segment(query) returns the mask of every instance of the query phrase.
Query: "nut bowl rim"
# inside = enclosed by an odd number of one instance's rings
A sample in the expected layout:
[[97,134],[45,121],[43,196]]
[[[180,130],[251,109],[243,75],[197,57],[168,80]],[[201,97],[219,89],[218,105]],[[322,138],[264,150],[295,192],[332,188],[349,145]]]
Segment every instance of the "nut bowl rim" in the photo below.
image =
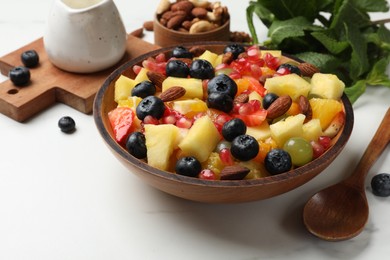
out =
[[[124,148],[117,143],[108,130],[109,125],[105,123],[103,119],[109,111],[104,111],[103,99],[110,85],[124,72],[130,69],[134,64],[139,64],[148,57],[154,57],[158,54],[172,50],[173,46],[158,49],[141,55],[125,63],[113,71],[106,79],[95,95],[93,106],[93,115],[96,127],[106,144],[122,163],[127,162],[139,170],[148,172],[144,174],[151,174],[158,178],[180,183],[195,186],[199,186],[211,188],[228,188],[261,186],[269,184],[288,182],[295,178],[311,174],[311,176],[305,176],[306,180],[293,186],[290,189],[270,195],[263,198],[267,198],[285,193],[306,183],[327,168],[342,150],[347,143],[352,132],[354,121],[354,114],[352,105],[345,93],[341,98],[345,113],[345,123],[342,129],[339,133],[335,142],[326,152],[319,157],[304,165],[284,173],[264,177],[256,179],[244,180],[204,180],[197,178],[180,175],[155,168],[129,154]],[[233,42],[225,42],[207,41],[203,42],[185,43],[181,45],[185,47],[202,46],[211,46],[218,47],[219,45],[224,46]],[[297,61],[301,63],[301,60],[282,52],[282,55]],[[198,201],[194,198],[184,197],[188,199]],[[246,199],[239,202],[253,201]],[[158,189],[160,188],[156,185],[151,185]],[[259,200],[264,197],[254,199],[252,200]],[[260,46],[261,50],[267,48]],[[210,202],[221,202],[219,200]],[[180,196],[176,194],[172,194],[176,196]],[[210,201],[198,200],[208,202]]]

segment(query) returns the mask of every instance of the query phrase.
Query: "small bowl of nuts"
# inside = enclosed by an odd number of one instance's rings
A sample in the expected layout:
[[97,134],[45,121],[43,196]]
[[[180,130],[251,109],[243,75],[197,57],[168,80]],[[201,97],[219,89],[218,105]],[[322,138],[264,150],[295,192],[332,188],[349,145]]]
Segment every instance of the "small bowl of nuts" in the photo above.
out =
[[222,2],[211,2],[203,0],[184,0],[172,3],[168,0],[161,0],[157,8],[153,27],[155,44],[164,47],[185,43],[204,41],[229,41],[230,37],[230,19],[228,8],[220,3]]

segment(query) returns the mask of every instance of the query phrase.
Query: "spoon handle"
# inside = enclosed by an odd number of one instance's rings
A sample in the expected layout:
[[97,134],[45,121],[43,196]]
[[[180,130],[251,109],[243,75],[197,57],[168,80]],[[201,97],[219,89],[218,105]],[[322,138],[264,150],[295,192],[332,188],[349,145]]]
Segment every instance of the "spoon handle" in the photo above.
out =
[[390,140],[390,109],[389,107],[379,127],[376,132],[365,151],[356,168],[354,172],[351,176],[347,178],[345,182],[358,188],[360,187],[364,187],[365,178],[369,170],[376,161],[380,156],[383,151],[386,147]]

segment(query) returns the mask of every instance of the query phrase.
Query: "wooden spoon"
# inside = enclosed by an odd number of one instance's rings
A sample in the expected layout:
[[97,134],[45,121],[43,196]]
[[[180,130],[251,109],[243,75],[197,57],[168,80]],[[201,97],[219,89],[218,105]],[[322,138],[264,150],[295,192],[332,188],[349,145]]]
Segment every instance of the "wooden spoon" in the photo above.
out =
[[374,136],[354,171],[350,176],[341,182],[324,189],[313,196],[306,204],[303,211],[303,220],[306,227],[312,234],[322,239],[330,241],[337,241],[349,239],[358,235],[363,229],[368,219],[369,209],[365,192],[365,179],[368,172],[371,167],[379,157],[389,142],[390,140],[390,108],[389,108]]

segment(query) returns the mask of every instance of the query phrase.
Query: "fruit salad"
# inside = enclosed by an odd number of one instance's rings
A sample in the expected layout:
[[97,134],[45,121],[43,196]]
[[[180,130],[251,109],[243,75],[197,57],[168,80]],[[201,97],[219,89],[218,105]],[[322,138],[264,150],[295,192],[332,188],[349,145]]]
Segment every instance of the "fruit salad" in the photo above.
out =
[[107,113],[115,140],[132,155],[153,167],[176,174],[210,180],[229,180],[252,179],[283,173],[306,164],[320,156],[333,144],[332,140],[341,130],[345,121],[344,107],[341,98],[345,85],[335,75],[320,73],[317,68],[310,64],[297,62],[282,55],[280,51],[270,50],[263,50],[257,46],[246,46],[234,43],[224,47],[222,53],[216,53],[201,46],[189,47],[178,46],[168,53],[162,53],[147,59],[131,68],[136,76],[132,78],[122,75],[115,81],[115,100],[117,107]]

